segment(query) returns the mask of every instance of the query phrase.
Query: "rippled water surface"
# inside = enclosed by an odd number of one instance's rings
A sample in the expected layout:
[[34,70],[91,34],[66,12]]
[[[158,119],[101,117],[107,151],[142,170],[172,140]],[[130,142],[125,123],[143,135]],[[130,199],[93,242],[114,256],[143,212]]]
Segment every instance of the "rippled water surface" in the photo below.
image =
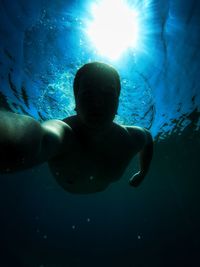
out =
[[[183,6],[180,1],[166,1],[164,5],[159,1],[130,1],[133,7],[138,10],[140,25],[140,41],[138,45],[141,49],[137,48],[126,53],[120,60],[113,62],[97,54],[85,33],[86,21],[91,18],[90,1],[60,1],[58,5],[54,0],[50,2],[42,1],[18,1],[11,4],[7,1],[1,1],[0,34],[1,38],[0,51],[1,105],[18,113],[26,113],[40,120],[55,118],[62,118],[69,115],[74,114],[74,103],[72,91],[72,83],[76,70],[84,63],[95,60],[107,62],[115,66],[121,75],[122,89],[119,111],[116,120],[121,123],[130,125],[137,124],[151,129],[154,136],[158,135],[163,137],[175,130],[182,131],[186,125],[191,124],[190,114],[199,112],[200,101],[198,79],[199,61],[199,35],[200,25],[198,9],[198,4],[195,0],[191,4],[186,1]],[[198,118],[195,122],[198,130],[199,124]]]

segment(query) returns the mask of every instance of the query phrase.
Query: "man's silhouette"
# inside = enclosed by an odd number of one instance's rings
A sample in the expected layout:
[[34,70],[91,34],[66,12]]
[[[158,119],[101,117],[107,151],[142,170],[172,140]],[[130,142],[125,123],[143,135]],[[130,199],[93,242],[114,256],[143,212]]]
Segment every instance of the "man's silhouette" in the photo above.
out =
[[97,62],[86,64],[78,70],[74,80],[74,92],[77,115],[66,118],[62,121],[58,120],[50,120],[41,124],[29,116],[19,115],[8,112],[0,112],[0,168],[1,172],[11,172],[32,167],[43,162],[48,161],[49,167],[57,181],[66,191],[74,193],[91,193],[104,190],[109,184],[120,179],[131,160],[138,152],[140,155],[140,171],[129,179],[129,184],[136,187],[141,183],[147,173],[152,158],[153,150],[153,142],[151,134],[145,128],[130,126],[123,126],[113,122],[118,107],[120,91],[120,79],[116,70],[109,65]]

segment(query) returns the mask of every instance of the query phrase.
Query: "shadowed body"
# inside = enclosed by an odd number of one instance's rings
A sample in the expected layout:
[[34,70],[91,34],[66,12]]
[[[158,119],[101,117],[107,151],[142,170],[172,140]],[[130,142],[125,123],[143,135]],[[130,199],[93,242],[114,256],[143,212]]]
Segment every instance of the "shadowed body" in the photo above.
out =
[[104,190],[109,184],[120,179],[130,161],[140,149],[140,140],[137,140],[137,136],[133,137],[133,127],[131,135],[127,127],[123,127],[114,123],[113,122],[113,127],[104,139],[100,141],[94,140],[85,136],[76,116],[72,116],[63,120],[72,128],[74,135],[74,142],[71,146],[71,150],[64,154],[51,159],[49,162],[50,169],[58,183],[67,191],[74,193],[90,193]]
[[28,116],[7,112],[0,111],[0,148],[3,153],[0,153],[0,172],[11,172],[18,171],[29,168],[47,161],[51,171],[59,185],[65,190],[72,193],[85,194],[98,192],[104,190],[109,184],[118,180],[122,177],[124,172],[135,155],[139,153],[140,159],[140,171],[131,177],[128,177],[130,185],[136,187],[142,182],[148,171],[152,157],[153,151],[153,142],[152,137],[149,131],[143,128],[134,126],[123,126],[113,122],[118,108],[121,85],[119,76],[116,70],[107,64],[96,62],[86,64],[77,71],[73,85],[75,101],[75,107],[76,115],[60,120],[51,120],[41,123]]

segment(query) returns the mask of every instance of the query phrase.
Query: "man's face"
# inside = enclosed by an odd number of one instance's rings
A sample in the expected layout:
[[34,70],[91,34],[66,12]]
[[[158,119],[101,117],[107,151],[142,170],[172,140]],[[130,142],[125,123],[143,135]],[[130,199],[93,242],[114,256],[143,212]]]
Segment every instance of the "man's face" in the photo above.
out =
[[112,122],[114,118],[117,111],[118,105],[118,96],[117,83],[114,76],[104,71],[91,71],[82,75],[80,79],[79,88],[76,98],[76,105],[77,115],[86,126],[93,129],[99,130],[107,128]]

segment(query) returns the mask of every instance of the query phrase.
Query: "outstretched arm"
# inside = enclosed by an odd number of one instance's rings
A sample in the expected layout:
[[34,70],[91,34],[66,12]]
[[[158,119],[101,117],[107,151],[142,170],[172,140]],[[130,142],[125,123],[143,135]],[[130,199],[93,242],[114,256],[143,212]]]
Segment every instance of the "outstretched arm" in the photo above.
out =
[[42,129],[40,123],[28,116],[20,115],[10,112],[0,111],[0,172],[10,172],[16,170],[20,167],[24,165],[27,160],[35,156],[39,152],[42,138]]
[[142,181],[143,181],[145,177],[148,172],[153,155],[153,140],[151,135],[149,131],[145,129],[144,128],[145,136],[144,141],[144,145],[142,149],[139,153],[139,159],[140,167],[140,171],[133,176],[129,181],[130,185],[135,187],[139,186]]
[[53,120],[45,122],[41,124],[37,121],[31,117],[23,115],[16,114],[11,112],[0,111],[0,173],[5,173],[12,172],[29,168],[42,163],[48,160],[52,157],[61,152],[63,145],[63,141],[66,140],[70,141],[71,132],[69,127],[64,122],[57,120]]

